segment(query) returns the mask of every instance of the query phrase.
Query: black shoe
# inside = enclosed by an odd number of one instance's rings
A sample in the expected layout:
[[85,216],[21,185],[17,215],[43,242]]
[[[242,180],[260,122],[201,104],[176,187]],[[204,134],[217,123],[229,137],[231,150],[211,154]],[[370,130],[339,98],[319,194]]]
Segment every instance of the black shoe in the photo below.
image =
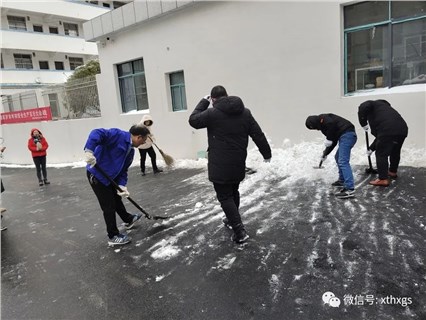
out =
[[147,174],[145,172],[141,172],[141,175],[144,176]]
[[155,169],[154,172],[154,174],[160,173],[164,171],[160,169]]
[[239,244],[244,243],[249,237],[249,236],[244,228],[240,228],[235,231],[234,229],[234,233],[231,238],[232,240],[233,241]]
[[230,228],[228,229],[232,229],[232,227],[229,223],[229,221],[226,217],[222,219],[222,221],[225,227]]
[[39,181],[39,186],[43,186],[44,184],[42,180]]
[[340,199],[342,199],[351,198],[355,196],[354,193],[356,191],[349,189],[342,188],[340,192],[336,193],[335,194],[336,197]]
[[331,184],[331,185],[335,187],[342,187],[344,186],[343,181],[339,180],[336,181]]
[[44,179],[44,183],[45,185],[49,185],[51,183],[46,179]]

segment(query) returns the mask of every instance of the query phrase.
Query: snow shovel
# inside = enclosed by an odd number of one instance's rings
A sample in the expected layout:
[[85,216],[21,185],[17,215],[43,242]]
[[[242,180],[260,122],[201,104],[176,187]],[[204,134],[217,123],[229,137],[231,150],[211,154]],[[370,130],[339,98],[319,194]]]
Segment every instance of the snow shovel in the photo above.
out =
[[248,176],[249,175],[253,174],[257,172],[258,171],[254,169],[249,167],[245,167],[245,172]]
[[[367,168],[365,169],[365,173],[370,174],[376,174],[379,172],[371,166],[373,165],[372,164],[371,157],[369,154],[368,157],[369,168]],[[366,140],[367,151],[370,150],[369,145],[369,140],[368,133],[366,130],[365,134]]]
[[317,169],[324,169],[323,165],[322,167],[323,161],[324,160],[321,160],[318,166],[315,166],[312,168]]
[[174,159],[170,156],[164,153],[155,143],[151,138],[151,137],[147,136],[158,150],[162,156],[167,166],[169,166],[173,165],[174,161]]
[[[148,213],[140,206],[130,197],[127,197],[128,200],[138,209],[144,214],[147,219],[159,220],[162,219],[167,219],[170,217],[158,216],[152,216]],[[119,186],[112,178],[107,175],[107,173],[96,164],[95,163],[95,168],[108,180],[109,180],[112,185],[119,191],[121,192],[123,191]]]

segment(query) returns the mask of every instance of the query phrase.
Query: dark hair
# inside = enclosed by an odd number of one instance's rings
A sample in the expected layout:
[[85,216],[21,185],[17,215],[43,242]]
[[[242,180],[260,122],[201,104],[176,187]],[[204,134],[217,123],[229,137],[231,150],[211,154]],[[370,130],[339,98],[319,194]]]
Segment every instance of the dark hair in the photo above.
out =
[[213,87],[210,94],[211,98],[217,98],[224,97],[228,96],[228,95],[225,88],[223,86],[219,85],[218,85],[214,87]]
[[133,125],[129,130],[129,131],[132,135],[139,136],[146,136],[150,133],[149,129],[142,125],[138,125],[140,124],[136,125]]

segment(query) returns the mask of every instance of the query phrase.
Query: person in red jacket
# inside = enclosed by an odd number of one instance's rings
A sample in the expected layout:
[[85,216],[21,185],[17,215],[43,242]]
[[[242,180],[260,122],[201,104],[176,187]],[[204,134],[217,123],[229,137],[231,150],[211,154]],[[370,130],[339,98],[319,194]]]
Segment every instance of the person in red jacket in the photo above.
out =
[[30,137],[28,141],[28,148],[31,152],[35,166],[36,166],[36,171],[39,183],[39,186],[47,185],[51,183],[47,180],[46,159],[46,155],[47,155],[46,151],[49,145],[47,141],[42,134],[38,129],[35,128],[30,131]]

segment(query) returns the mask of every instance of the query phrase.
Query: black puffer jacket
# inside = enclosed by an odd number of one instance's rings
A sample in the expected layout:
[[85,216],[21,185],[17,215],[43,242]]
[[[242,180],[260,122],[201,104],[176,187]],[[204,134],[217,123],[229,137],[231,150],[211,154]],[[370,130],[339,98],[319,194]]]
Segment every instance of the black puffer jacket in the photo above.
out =
[[358,115],[360,125],[364,127],[368,123],[371,129],[371,133],[376,137],[391,136],[402,136],[406,137],[408,134],[408,126],[400,114],[394,109],[391,106],[386,100],[369,100],[364,102],[359,106]]
[[353,124],[348,120],[335,114],[329,113],[327,114],[321,114],[317,116],[309,116],[306,121],[306,127],[309,129],[314,129],[319,130],[325,135],[327,140],[332,141],[332,145],[327,147],[324,151],[324,155],[328,155],[334,148],[337,144],[341,135],[349,131],[355,132],[355,128]]
[[247,155],[248,137],[250,136],[259,149],[264,159],[271,159],[271,149],[262,130],[252,115],[249,109],[245,108],[241,98],[233,96],[219,98],[215,101],[213,108],[209,108],[209,101],[202,99],[198,104],[189,119],[189,124],[196,129],[207,128],[209,149],[208,158],[209,181],[222,184],[237,183],[241,182],[245,176],[245,163]]

